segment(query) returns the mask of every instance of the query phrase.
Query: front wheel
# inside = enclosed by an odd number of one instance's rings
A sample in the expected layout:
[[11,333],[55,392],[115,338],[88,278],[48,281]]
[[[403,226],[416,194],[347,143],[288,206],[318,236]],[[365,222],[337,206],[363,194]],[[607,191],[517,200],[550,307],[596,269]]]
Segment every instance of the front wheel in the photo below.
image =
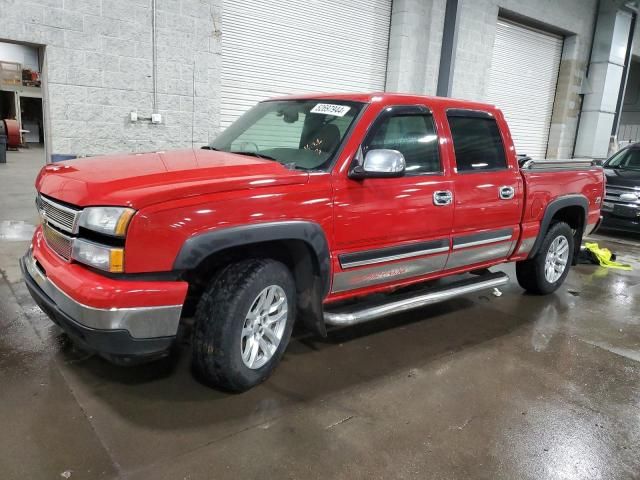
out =
[[290,270],[280,262],[268,259],[252,259],[230,265],[212,280],[207,290],[203,295],[196,310],[192,342],[194,371],[204,380],[213,386],[236,392],[244,391],[264,381],[279,363],[289,341],[295,317],[295,285]]
[[574,251],[574,236],[570,226],[562,221],[552,225],[547,232],[535,257],[516,263],[516,274],[518,282],[522,288],[532,293],[539,294],[549,294],[556,290],[564,281],[568,273]]

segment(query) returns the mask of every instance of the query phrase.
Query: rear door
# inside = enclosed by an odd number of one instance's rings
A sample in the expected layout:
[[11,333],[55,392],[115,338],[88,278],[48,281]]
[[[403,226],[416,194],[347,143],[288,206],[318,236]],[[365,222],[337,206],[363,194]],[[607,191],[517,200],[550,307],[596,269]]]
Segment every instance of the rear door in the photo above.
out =
[[452,140],[453,156],[455,162],[454,175],[454,201],[455,207],[452,232],[452,251],[446,265],[447,270],[486,263],[507,258],[511,253],[519,237],[523,198],[522,180],[513,154],[509,155],[504,146],[512,143],[505,133],[506,125],[502,117],[498,118],[505,130],[501,129],[494,113],[475,110],[449,109],[446,114]]
[[451,191],[453,187],[449,171],[443,166],[438,130],[431,111],[423,105],[398,105],[384,108],[373,122],[361,146],[363,158],[371,149],[394,149],[403,153],[406,163],[406,175],[396,178],[369,178],[357,180],[341,175],[336,177],[334,183],[335,239],[337,256],[334,260],[334,273],[332,293],[374,288],[385,283],[394,283],[440,272],[444,268],[450,247],[450,233],[453,217],[453,204],[445,202],[441,205],[434,205],[434,193],[441,191]]

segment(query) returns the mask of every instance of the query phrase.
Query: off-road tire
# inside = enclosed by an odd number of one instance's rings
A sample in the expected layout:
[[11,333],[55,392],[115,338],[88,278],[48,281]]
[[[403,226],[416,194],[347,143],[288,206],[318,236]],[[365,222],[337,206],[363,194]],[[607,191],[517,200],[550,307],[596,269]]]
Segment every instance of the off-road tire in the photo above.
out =
[[[295,318],[296,294],[294,279],[289,269],[283,263],[270,259],[249,259],[232,264],[226,267],[213,278],[197,305],[192,336],[192,365],[194,372],[199,379],[209,385],[226,391],[241,392],[256,386],[268,378],[281,359],[289,341]],[[251,369],[243,362],[241,350],[241,336],[246,316],[254,301],[261,291],[272,285],[277,285],[283,289],[287,298],[288,310],[286,325],[279,344],[273,356],[261,368]]]
[[[560,287],[568,274],[572,262],[574,251],[574,235],[570,226],[564,222],[558,222],[551,225],[544,238],[536,254],[533,258],[522,261],[516,262],[516,275],[519,285],[526,290],[531,293],[542,295],[550,294]],[[548,251],[553,241],[560,236],[564,236],[567,239],[569,248],[568,255],[568,261],[562,274],[555,282],[549,282],[545,276],[545,263]]]

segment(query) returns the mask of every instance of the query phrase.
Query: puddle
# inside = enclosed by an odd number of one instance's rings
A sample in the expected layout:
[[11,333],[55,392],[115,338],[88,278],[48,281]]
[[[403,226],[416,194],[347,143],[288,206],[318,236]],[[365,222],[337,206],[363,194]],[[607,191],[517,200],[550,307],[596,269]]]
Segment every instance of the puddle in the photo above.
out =
[[0,221],[0,240],[5,241],[30,241],[36,227],[29,223],[22,221],[9,221]]

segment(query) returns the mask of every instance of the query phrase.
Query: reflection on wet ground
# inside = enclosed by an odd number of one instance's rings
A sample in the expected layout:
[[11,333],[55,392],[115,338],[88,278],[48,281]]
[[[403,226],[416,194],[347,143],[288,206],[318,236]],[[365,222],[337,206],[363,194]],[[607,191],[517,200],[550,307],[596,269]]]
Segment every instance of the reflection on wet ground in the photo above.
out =
[[0,221],[0,241],[26,242],[30,241],[35,230],[35,225],[22,221]]
[[350,329],[333,331],[326,340],[298,333],[277,373],[265,384],[243,395],[222,394],[197,383],[189,373],[189,345],[185,341],[173,357],[154,364],[121,369],[75,349],[32,303],[22,283],[3,283],[0,292],[0,385],[0,421],[5,427],[0,435],[0,451],[6,452],[3,478],[50,478],[71,470],[75,478],[109,478],[128,475],[132,478],[266,478],[479,478],[633,478],[640,470],[640,364],[639,285],[638,249],[610,243],[623,259],[636,262],[631,273],[583,265],[573,269],[564,288],[547,298],[527,295],[513,282],[500,295],[479,294]]

